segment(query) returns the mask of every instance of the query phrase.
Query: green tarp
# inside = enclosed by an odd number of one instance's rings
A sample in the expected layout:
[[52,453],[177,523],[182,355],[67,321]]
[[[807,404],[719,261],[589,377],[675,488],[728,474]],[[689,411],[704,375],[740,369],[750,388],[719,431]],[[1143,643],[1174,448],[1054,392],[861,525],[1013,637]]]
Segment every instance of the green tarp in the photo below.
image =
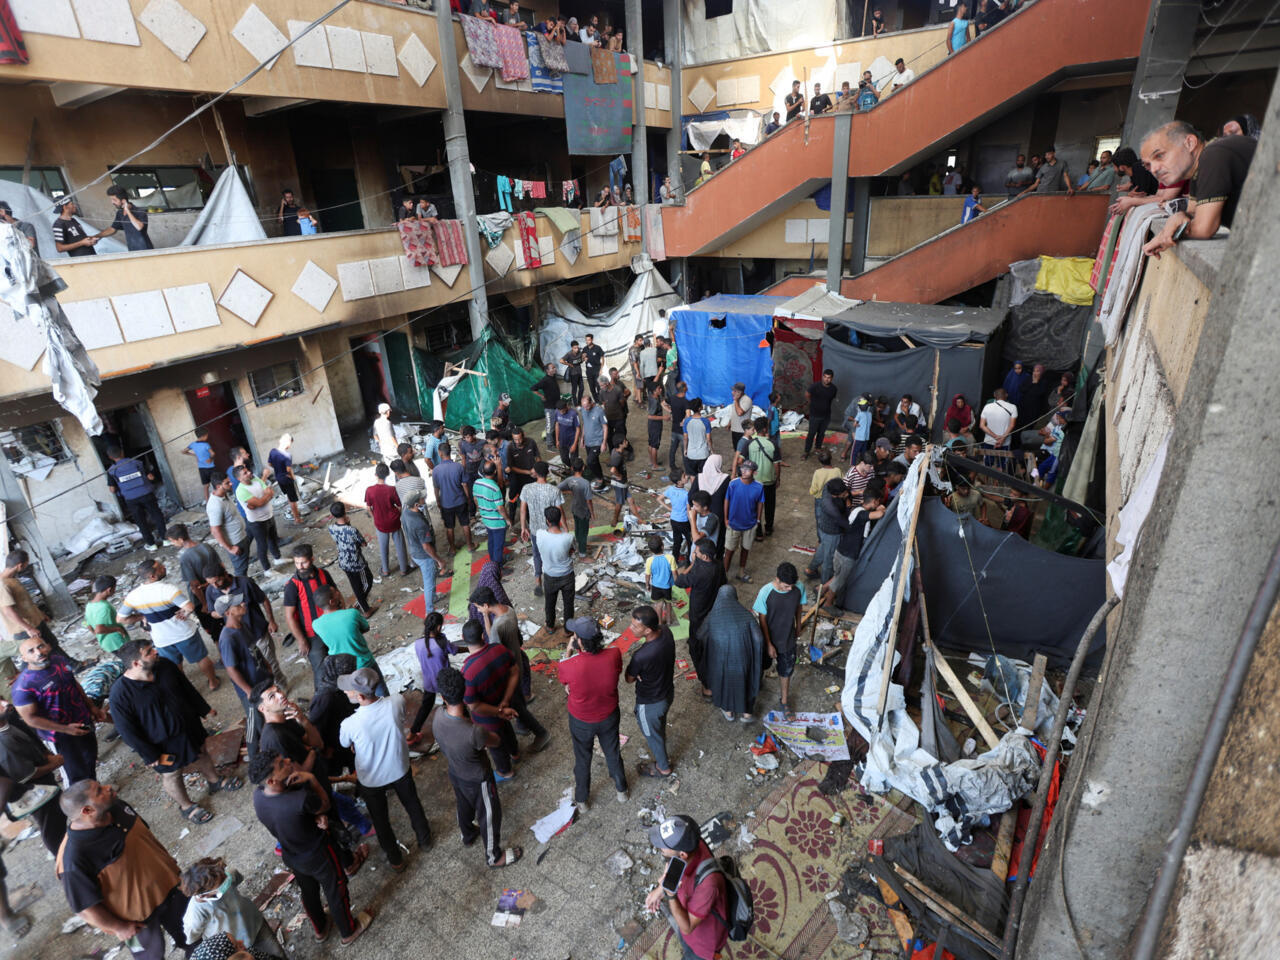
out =
[[511,423],[524,424],[533,421],[541,422],[543,411],[540,395],[533,393],[531,388],[541,377],[541,373],[529,371],[520,366],[494,338],[492,330],[486,327],[479,340],[462,349],[443,358],[447,362],[464,364],[467,370],[475,371],[486,376],[464,375],[449,394],[445,422],[448,429],[457,430],[469,423],[482,430],[489,429],[489,418],[503,392],[512,396]]

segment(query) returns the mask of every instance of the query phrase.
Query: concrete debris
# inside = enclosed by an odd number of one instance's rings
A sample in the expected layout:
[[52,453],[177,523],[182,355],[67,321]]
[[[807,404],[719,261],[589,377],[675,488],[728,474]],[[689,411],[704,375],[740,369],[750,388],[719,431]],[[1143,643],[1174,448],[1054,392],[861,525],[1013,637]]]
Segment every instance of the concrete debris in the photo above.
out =
[[618,849],[608,857],[604,862],[606,867],[613,876],[620,877],[624,876],[634,865],[633,859],[622,849]]

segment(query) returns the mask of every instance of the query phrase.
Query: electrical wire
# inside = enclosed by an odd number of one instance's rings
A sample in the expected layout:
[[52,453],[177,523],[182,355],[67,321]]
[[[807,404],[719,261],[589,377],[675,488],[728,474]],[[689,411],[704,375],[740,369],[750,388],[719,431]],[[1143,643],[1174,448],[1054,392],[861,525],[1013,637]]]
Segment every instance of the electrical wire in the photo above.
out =
[[[1202,89],[1226,71],[1226,70],[1252,42],[1262,28],[1270,22],[1280,7],[1280,0],[1272,6],[1266,15],[1261,19],[1245,41],[1231,55],[1221,67],[1200,84],[1191,84],[1184,75],[1183,83],[1188,89],[1195,90]],[[1193,53],[1189,60],[1195,57],[1197,53]]]

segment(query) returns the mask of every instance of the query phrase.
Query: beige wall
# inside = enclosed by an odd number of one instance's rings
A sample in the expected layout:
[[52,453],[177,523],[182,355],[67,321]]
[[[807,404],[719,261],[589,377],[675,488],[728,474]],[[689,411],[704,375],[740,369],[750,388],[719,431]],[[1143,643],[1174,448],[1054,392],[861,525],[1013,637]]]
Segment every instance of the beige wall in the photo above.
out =
[[[681,77],[684,98],[680,107],[685,114],[730,109],[753,109],[769,115],[776,109],[785,117],[783,98],[790,90],[790,79],[800,79],[807,100],[811,95],[814,78],[821,80],[824,92],[835,93],[840,87],[839,79],[849,79],[856,91],[856,77],[836,73],[839,67],[858,65],[856,75],[869,68],[877,58],[885,58],[890,67],[901,56],[917,76],[946,58],[945,34],[948,27],[942,26],[895,33],[883,37],[840,41],[817,48],[749,57],[682,69]],[[723,81],[732,81],[735,87],[741,79],[758,80],[758,99],[746,101],[731,97],[732,102],[722,102],[717,95],[701,110],[689,97],[702,80],[718,94]],[[770,89],[781,74],[786,74],[775,90]]]
[[296,463],[301,463],[330,455],[342,450],[342,442],[326,368],[318,338],[305,337],[300,340],[299,366],[302,372],[303,390],[298,395],[259,406],[253,401],[247,373],[235,381],[236,391],[243,404],[242,413],[246,419],[249,432],[258,449],[254,451],[255,463],[266,464],[268,452],[276,445],[281,435],[288,431],[293,437],[292,454]]
[[1147,319],[1149,334],[1162,371],[1176,404],[1180,404],[1187,388],[1191,367],[1212,299],[1209,291],[1179,257],[1163,257],[1148,259],[1144,276],[1132,309],[1132,316],[1144,315]]
[[165,441],[163,454],[166,459],[184,505],[200,503],[202,497],[202,489],[194,459],[183,455],[182,450],[194,440],[195,421],[183,391],[196,384],[179,384],[172,387],[156,390],[145,400],[145,405],[155,425],[158,436]]
[[95,515],[101,515],[110,522],[119,518],[117,501],[108,488],[102,466],[91,441],[73,417],[61,417],[58,422],[64,444],[75,459],[54,466],[48,476],[42,480],[19,478],[43,534],[51,545],[59,545],[76,534]]

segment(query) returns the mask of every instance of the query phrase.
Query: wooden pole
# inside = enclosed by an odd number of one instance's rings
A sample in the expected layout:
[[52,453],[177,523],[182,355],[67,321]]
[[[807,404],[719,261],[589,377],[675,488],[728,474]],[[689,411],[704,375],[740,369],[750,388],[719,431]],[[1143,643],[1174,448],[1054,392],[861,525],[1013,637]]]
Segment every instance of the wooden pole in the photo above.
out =
[[940,349],[935,348],[934,366],[932,386],[932,397],[929,414],[928,423],[931,435],[934,433],[936,410],[937,412],[940,369]]
[[877,712],[882,725],[886,705],[902,603],[906,584],[907,572],[913,553],[914,541],[925,483],[925,472],[932,450],[930,443],[912,466],[918,473],[918,484],[914,499],[911,519],[903,543],[903,556],[896,589],[881,681]]
[[229,139],[219,112],[216,106],[212,106],[211,111],[226,154],[228,166],[235,166],[236,162],[234,153],[230,145]]
[[[992,871],[1002,882],[1007,879],[1014,833],[1018,817],[1015,805],[1003,815],[998,834],[991,867]],[[1035,654],[1032,672],[1021,717],[1021,726],[1027,729],[1034,729],[1047,662],[1043,654]]]

